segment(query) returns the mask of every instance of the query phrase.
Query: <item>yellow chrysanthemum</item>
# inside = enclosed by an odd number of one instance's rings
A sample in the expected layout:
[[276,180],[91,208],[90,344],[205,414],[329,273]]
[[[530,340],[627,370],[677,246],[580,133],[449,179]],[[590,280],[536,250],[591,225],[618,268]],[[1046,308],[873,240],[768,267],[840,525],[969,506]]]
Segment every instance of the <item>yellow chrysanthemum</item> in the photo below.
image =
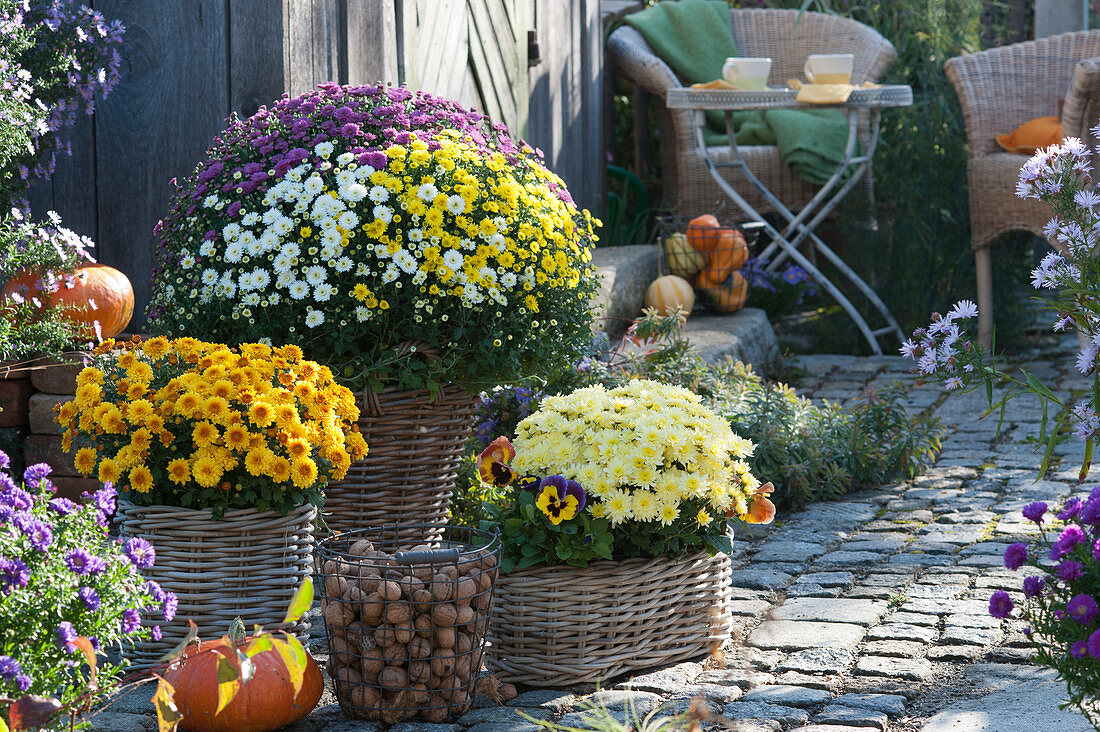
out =
[[170,351],[170,345],[167,339],[162,336],[157,336],[143,342],[142,347],[142,352],[147,356],[155,360],[162,358]]
[[278,483],[286,482],[290,478],[291,472],[291,462],[286,458],[281,456],[277,456],[272,460],[267,472],[274,481]]
[[223,474],[223,470],[216,460],[208,456],[204,456],[197,459],[192,467],[192,474],[195,482],[204,487],[212,487],[218,484]]
[[301,438],[292,438],[287,441],[286,448],[288,456],[293,460],[298,460],[310,455],[310,443]]
[[77,451],[74,460],[75,467],[81,475],[88,476],[95,470],[97,455],[96,450],[85,447]]
[[275,419],[275,412],[272,406],[268,403],[264,401],[254,401],[249,407],[249,419],[255,424],[260,427],[265,428],[271,425]]
[[210,445],[217,441],[221,437],[218,428],[214,425],[207,421],[203,421],[196,424],[192,431],[192,438],[196,444],[201,446]]
[[307,488],[315,484],[317,480],[318,472],[316,463],[311,459],[307,457],[294,460],[291,465],[291,477],[294,485],[300,488]]
[[700,509],[695,518],[697,524],[701,527],[706,527],[712,522],[713,518],[705,509]]
[[175,403],[175,411],[179,414],[185,417],[193,417],[202,405],[202,399],[200,395],[193,391],[187,391],[178,398]]
[[155,413],[153,405],[148,399],[138,399],[127,404],[125,419],[134,425],[142,425],[147,424],[149,420]]
[[102,483],[117,483],[121,477],[121,469],[116,461],[110,458],[104,458],[99,464],[97,478]]
[[224,436],[224,440],[227,447],[234,450],[243,450],[248,448],[250,435],[249,431],[241,425],[232,425],[226,428]]
[[209,396],[203,403],[202,410],[207,419],[218,421],[223,420],[227,415],[229,411],[229,406],[228,402],[225,398],[218,396]]
[[188,460],[181,458],[177,458],[170,461],[167,466],[168,477],[171,482],[177,485],[182,485],[190,480],[190,469]]
[[151,472],[147,466],[139,465],[131,470],[129,474],[129,482],[131,489],[139,493],[148,493],[152,487],[153,481]]

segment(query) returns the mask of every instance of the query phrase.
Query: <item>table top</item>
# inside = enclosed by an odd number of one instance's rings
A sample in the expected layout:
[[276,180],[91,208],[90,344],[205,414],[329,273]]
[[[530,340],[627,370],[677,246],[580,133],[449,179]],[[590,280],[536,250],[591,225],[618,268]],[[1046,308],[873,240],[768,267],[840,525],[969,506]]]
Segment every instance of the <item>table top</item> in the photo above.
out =
[[914,103],[911,87],[904,85],[885,85],[879,87],[854,89],[846,102],[835,104],[813,104],[796,102],[798,90],[784,87],[763,90],[696,89],[686,87],[669,90],[666,99],[667,108],[674,109],[718,110],[744,110],[786,108],[850,107],[863,108],[904,107]]

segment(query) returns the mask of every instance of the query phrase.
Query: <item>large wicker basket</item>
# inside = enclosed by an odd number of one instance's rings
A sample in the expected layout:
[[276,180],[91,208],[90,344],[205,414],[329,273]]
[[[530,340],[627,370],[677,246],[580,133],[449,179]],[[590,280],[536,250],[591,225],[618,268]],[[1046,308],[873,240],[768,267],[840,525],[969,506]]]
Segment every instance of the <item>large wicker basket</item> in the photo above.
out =
[[[344,480],[330,483],[325,490],[324,518],[329,528],[337,532],[387,525],[443,525],[447,522],[449,504],[465,444],[471,431],[477,402],[465,389],[449,384],[434,395],[427,391],[399,391],[388,389],[381,393],[368,390],[356,397],[360,411],[359,428],[370,449],[365,459],[353,463]],[[420,540],[422,531],[417,527],[401,537]]]
[[731,609],[732,594],[730,557],[702,553],[676,558],[660,557],[598,562],[582,569],[564,566],[537,567],[499,576],[489,634],[488,665],[501,680],[538,686],[555,686],[598,681],[630,671],[703,656],[729,639],[732,630]]
[[[271,627],[281,622],[297,587],[313,572],[313,537],[316,508],[307,504],[284,515],[244,508],[227,511],[223,520],[213,521],[210,510],[195,510],[169,506],[139,506],[120,499],[115,517],[121,537],[142,536],[152,543],[156,554],[155,565],[143,574],[178,596],[179,602],[175,620],[162,624],[163,640],[143,642],[129,655],[136,666],[148,666],[159,659],[186,635],[188,618],[195,621],[203,638],[223,636],[236,616],[241,618],[247,629],[256,623]],[[301,638],[308,637],[309,622],[305,618],[290,628]]]

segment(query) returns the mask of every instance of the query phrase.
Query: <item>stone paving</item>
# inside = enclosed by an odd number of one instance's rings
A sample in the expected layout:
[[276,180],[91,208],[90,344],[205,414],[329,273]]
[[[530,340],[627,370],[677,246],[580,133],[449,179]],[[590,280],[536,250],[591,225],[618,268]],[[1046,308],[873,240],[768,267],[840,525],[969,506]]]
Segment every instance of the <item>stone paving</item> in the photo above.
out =
[[[1081,715],[1057,710],[1063,688],[1050,674],[1029,664],[1032,655],[1018,621],[997,621],[986,612],[989,594],[1002,587],[1019,602],[1021,577],[1004,569],[1001,556],[1006,544],[1035,535],[1020,511],[1032,499],[1054,503],[1088,490],[1075,482],[1083,449],[1072,439],[1056,449],[1063,463],[1045,479],[1035,482],[1042,453],[1025,441],[1038,435],[1042,413],[1037,400],[1022,397],[1012,401],[998,439],[995,418],[977,421],[985,406],[984,392],[946,398],[937,384],[916,385],[907,373],[908,363],[893,357],[804,356],[797,361],[804,375],[793,385],[813,399],[850,400],[864,386],[879,387],[899,378],[909,384],[908,401],[913,409],[931,409],[948,429],[937,465],[915,480],[850,495],[839,501],[810,505],[735,543],[734,578],[737,642],[727,650],[724,669],[702,659],[607,682],[598,693],[594,686],[548,690],[526,690],[502,708],[479,696],[476,708],[452,725],[402,724],[391,728],[397,732],[526,732],[539,728],[519,715],[582,727],[584,702],[601,703],[620,718],[631,703],[641,715],[663,705],[670,710],[685,710],[689,699],[698,695],[742,732],[867,732],[943,732],[947,730],[1091,730]],[[344,720],[330,698],[293,732],[350,732],[376,729],[377,725]],[[1086,386],[1081,376],[1056,369],[1050,351],[1027,366],[1065,391]],[[148,729],[150,719],[119,720],[129,712],[148,713],[147,705],[122,703],[105,730]],[[1072,351],[1074,343],[1063,339],[1056,352]],[[1057,360],[1072,369],[1072,358]]]

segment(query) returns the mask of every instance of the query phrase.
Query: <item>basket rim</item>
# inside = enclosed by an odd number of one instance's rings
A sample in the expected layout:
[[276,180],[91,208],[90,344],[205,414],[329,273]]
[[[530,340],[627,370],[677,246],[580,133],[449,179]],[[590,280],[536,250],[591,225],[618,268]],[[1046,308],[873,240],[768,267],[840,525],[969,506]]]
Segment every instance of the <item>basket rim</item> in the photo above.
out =
[[174,514],[183,518],[204,518],[214,523],[221,523],[248,516],[266,517],[271,516],[282,518],[294,515],[304,511],[308,514],[308,508],[317,513],[319,508],[307,501],[297,505],[289,510],[285,515],[270,509],[263,511],[253,508],[239,508],[227,509],[224,513],[222,519],[216,520],[212,518],[213,508],[197,509],[166,504],[140,505],[119,497],[117,501],[116,517],[123,512],[127,515],[140,511],[150,511],[163,514],[165,513]]
[[449,530],[457,530],[465,532],[471,536],[479,536],[488,539],[487,544],[476,546],[469,542],[451,542],[464,547],[459,553],[459,557],[467,556],[486,551],[496,554],[500,552],[502,544],[499,532],[458,525],[418,523],[414,524],[390,524],[374,527],[368,527],[332,533],[315,541],[315,550],[321,558],[339,558],[343,560],[350,559],[362,562],[364,558],[337,551],[329,545],[339,541],[354,541],[358,536],[367,537],[391,532],[394,537],[393,541],[403,541],[403,535],[411,531],[424,531],[425,541],[440,541],[437,533],[444,533]]

